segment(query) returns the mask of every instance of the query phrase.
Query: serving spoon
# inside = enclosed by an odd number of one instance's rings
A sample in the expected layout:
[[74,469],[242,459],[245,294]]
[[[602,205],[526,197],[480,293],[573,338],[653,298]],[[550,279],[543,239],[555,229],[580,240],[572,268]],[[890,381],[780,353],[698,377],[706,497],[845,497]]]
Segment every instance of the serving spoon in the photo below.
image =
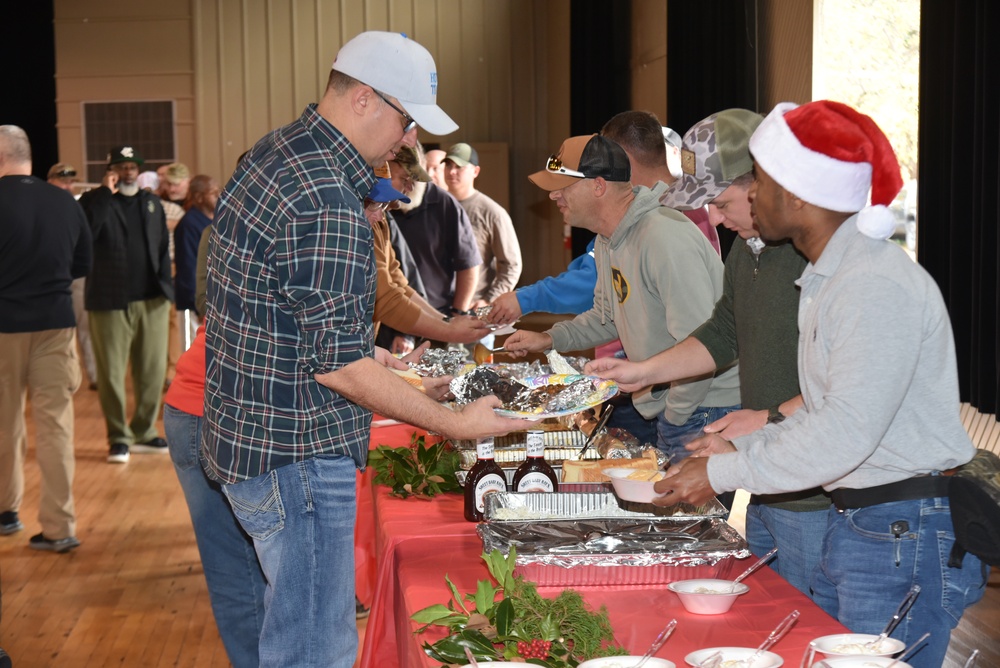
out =
[[487,362],[492,354],[500,352],[510,353],[502,346],[493,348],[489,348],[480,343],[475,343],[473,350],[473,359],[477,365],[481,365]]
[[745,578],[772,559],[778,551],[778,547],[774,547],[733,580],[730,585],[730,593],[734,591],[735,585],[741,582]]
[[911,588],[882,632],[877,638],[865,644],[865,647],[870,648],[878,647],[891,633],[896,627],[912,606],[921,590],[919,584],[913,584]]
[[918,640],[905,649],[902,653],[897,656],[895,660],[885,666],[885,668],[891,668],[902,662],[903,659],[911,653],[926,639],[930,636],[930,631],[922,635]]
[[766,651],[780,640],[786,634],[799,618],[800,614],[799,610],[794,610],[782,620],[756,650],[756,651],[740,663],[748,668],[752,667],[756,660]]
[[645,665],[650,658],[660,649],[673,632],[677,625],[677,619],[672,619],[663,629],[654,640],[647,651],[638,662],[631,668],[640,668]]

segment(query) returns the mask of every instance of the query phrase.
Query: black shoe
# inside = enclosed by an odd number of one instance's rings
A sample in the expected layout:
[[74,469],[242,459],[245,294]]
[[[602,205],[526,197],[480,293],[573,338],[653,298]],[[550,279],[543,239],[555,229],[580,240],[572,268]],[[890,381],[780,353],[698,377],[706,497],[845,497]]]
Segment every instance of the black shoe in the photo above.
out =
[[132,451],[136,453],[146,454],[155,453],[168,453],[168,446],[166,441],[163,438],[157,437],[143,443],[136,443],[131,446]]
[[36,550],[52,551],[58,553],[65,553],[80,546],[80,541],[75,537],[71,536],[63,539],[53,540],[45,538],[43,534],[40,533],[31,537],[29,541],[29,547]]
[[356,595],[356,619],[363,619],[368,617],[371,611],[363,605]]
[[16,511],[6,511],[0,514],[0,535],[9,535],[17,532],[23,530],[24,526],[19,519],[18,512]]
[[110,445],[108,459],[106,460],[110,463],[127,463],[130,455],[129,446],[123,443],[114,443]]

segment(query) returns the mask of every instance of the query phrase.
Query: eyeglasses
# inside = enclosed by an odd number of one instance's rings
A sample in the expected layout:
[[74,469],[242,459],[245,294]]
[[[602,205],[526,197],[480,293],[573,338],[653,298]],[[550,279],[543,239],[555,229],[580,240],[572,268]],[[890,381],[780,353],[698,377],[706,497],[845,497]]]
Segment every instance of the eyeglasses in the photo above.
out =
[[403,110],[394,104],[384,95],[376,89],[372,89],[379,98],[398,113],[401,115],[404,121],[403,132],[405,134],[416,128],[417,122],[408,114]]
[[69,170],[63,169],[52,175],[58,177],[64,178],[69,177],[75,177],[78,173],[74,170]]
[[562,161],[557,155],[554,154],[549,156],[546,166],[546,170],[551,173],[559,174],[579,178],[588,178],[584,173],[564,167]]
[[365,209],[372,212],[381,211],[387,210],[391,202],[378,202],[365,198]]

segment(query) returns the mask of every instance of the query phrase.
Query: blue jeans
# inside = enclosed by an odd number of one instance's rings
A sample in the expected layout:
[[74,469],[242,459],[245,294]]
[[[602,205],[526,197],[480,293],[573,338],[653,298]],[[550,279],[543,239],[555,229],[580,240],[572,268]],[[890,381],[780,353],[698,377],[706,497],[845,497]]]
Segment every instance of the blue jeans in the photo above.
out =
[[252,538],[267,581],[263,627],[259,644],[261,664],[268,666],[322,666],[326,668],[351,668],[356,660],[358,642],[354,593],[354,529],[356,509],[356,475],[354,461],[348,456],[331,455],[312,458],[278,468],[260,476],[222,487],[242,527]]
[[751,550],[756,557],[761,557],[777,545],[779,550],[769,566],[801,592],[809,596],[811,579],[822,558],[822,543],[827,530],[829,510],[799,512],[751,502],[746,509],[746,535]]
[[235,668],[256,668],[259,664],[258,641],[263,623],[265,582],[252,541],[239,525],[219,484],[208,479],[199,462],[202,419],[167,405],[164,409],[164,426],[170,454],[188,506],[207,583],[214,616],[229,659]]
[[733,411],[738,410],[740,405],[726,407],[698,407],[683,425],[675,425],[667,421],[662,413],[657,419],[657,448],[664,452],[670,463],[676,463],[691,455],[684,446],[703,434],[704,427]]
[[[961,569],[949,568],[947,562],[955,539],[947,497],[888,503],[840,512],[831,508],[820,568],[815,571],[812,585],[814,601],[855,633],[879,634],[914,583],[919,584],[921,591],[909,613],[891,635],[909,646],[926,632],[932,633],[923,646],[905,660],[915,668],[940,668],[944,660],[952,629],[956,626],[965,608],[981,599],[986,585],[986,573],[980,561],[971,555],[966,555]],[[891,524],[899,527],[904,521],[907,525],[897,538],[890,529]]]

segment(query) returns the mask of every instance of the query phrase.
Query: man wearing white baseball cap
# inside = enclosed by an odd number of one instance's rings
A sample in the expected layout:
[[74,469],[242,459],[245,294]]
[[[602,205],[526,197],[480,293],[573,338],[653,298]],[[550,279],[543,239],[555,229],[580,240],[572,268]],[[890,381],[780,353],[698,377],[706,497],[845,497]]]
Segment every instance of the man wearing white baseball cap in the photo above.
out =
[[336,59],[321,101],[307,107],[298,120],[267,134],[246,153],[218,201],[209,251],[203,463],[208,476],[220,483],[239,523],[250,536],[267,583],[258,649],[261,665],[351,667],[357,655],[353,558],[356,468],[366,464],[372,411],[455,438],[475,438],[524,428],[523,422],[497,417],[498,398],[486,398],[456,413],[426,396],[384,367],[407,367],[374,344],[373,314],[377,275],[371,228],[362,207],[376,181],[372,167],[393,159],[402,148],[415,145],[417,123],[432,133],[449,133],[458,127],[436,104],[437,76],[433,59],[423,47],[398,33],[366,32],[345,43]]
[[908,591],[919,584],[919,597],[892,635],[908,646],[931,634],[906,661],[916,668],[941,667],[951,634],[965,608],[981,598],[987,581],[980,561],[970,554],[953,561],[948,557],[955,543],[948,496],[949,476],[940,474],[968,462],[976,452],[960,421],[955,346],[947,311],[935,281],[896,245],[886,240],[894,226],[887,207],[902,186],[898,163],[890,143],[872,119],[839,102],[819,101],[801,106],[783,102],[758,126],[749,143],[756,179],[749,192],[752,213],[763,240],[790,239],[809,261],[799,281],[799,369],[804,408],[782,421],[730,442],[714,434],[702,440],[704,456],[686,459],[655,486],[669,504],[702,499],[713,493],[743,488],[755,493],[784,493],[820,485],[829,491],[835,507],[829,514],[821,562],[812,579],[813,600],[854,632],[878,634]]

